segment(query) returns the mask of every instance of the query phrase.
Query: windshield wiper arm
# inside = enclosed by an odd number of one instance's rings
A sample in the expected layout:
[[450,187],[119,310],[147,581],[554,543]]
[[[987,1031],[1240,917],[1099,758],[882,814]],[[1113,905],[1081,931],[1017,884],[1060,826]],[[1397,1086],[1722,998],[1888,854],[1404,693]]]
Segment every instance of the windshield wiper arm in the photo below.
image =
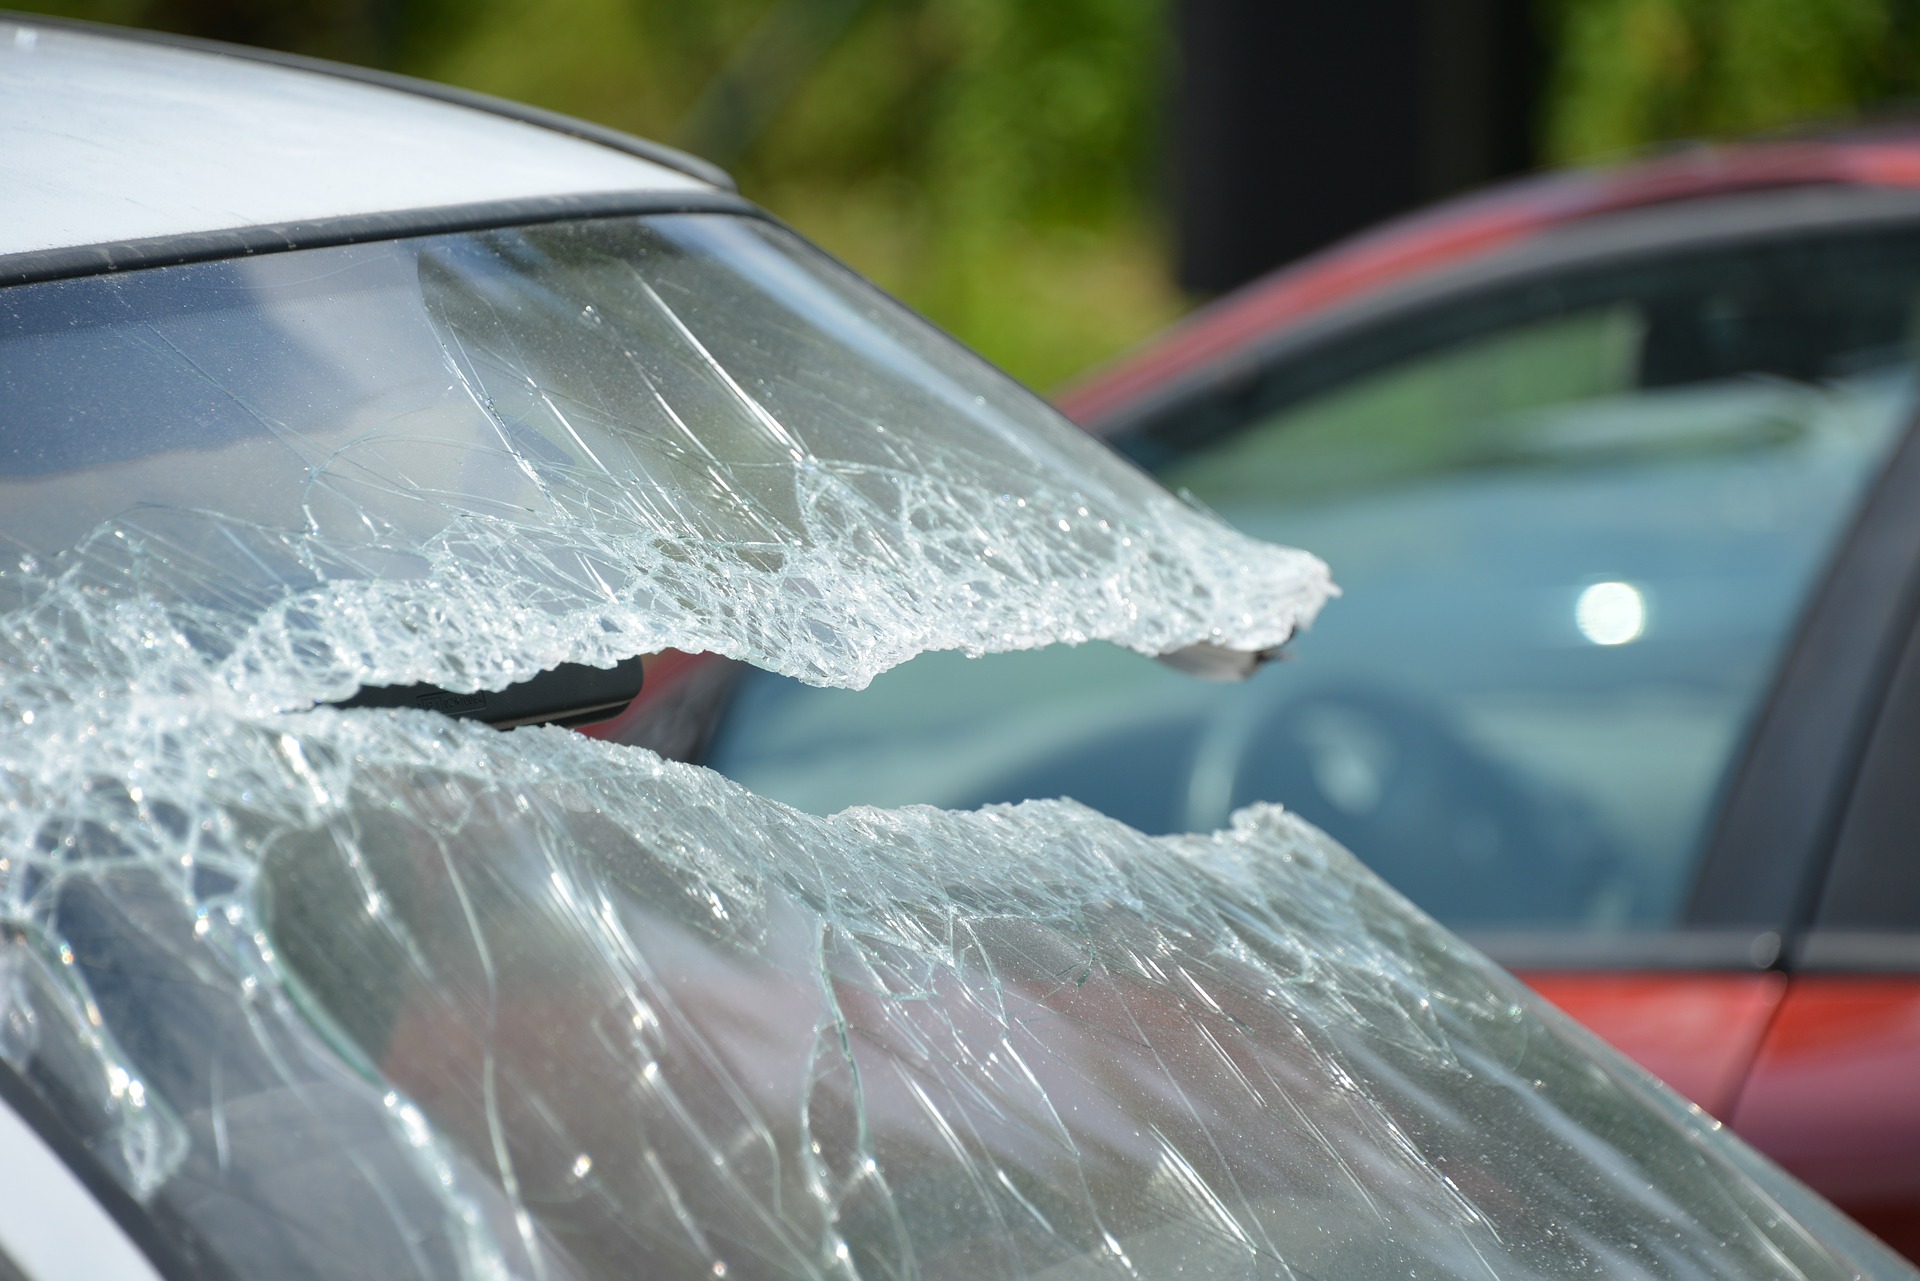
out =
[[382,708],[411,707],[459,718],[481,720],[501,730],[536,724],[575,726],[609,719],[622,712],[643,687],[642,659],[636,656],[607,669],[576,663],[562,664],[498,691],[453,692],[430,684],[364,687],[352,697],[329,704],[341,708]]

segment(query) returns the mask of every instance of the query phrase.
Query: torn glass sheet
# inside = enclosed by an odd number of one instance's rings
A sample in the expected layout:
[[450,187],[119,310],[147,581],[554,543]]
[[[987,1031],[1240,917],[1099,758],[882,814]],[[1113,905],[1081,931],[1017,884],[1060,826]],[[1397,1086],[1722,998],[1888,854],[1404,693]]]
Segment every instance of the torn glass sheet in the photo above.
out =
[[1148,653],[1269,650],[1310,619],[1329,587],[1312,557],[1251,542],[1192,511],[786,234],[749,218],[614,219],[319,250],[13,288],[0,295],[0,525],[15,559],[0,586],[0,1081],[58,1125],[71,1160],[129,1193],[170,1278],[1069,1277],[1912,1277],[1869,1238],[1453,940],[1306,826],[1271,808],[1244,812],[1219,836],[1151,839],[1071,804],[801,815],[702,770],[550,728],[495,732],[421,711],[314,707],[372,684],[494,690],[566,661],[605,664],[664,647],[711,650],[814,681],[855,685],[921,649],[992,650],[1103,638]]
[[[549,728],[502,733],[421,713],[323,711],[253,719],[200,714],[93,755],[94,768],[141,778],[120,833],[153,844],[136,857],[41,860],[45,875],[25,909],[71,943],[70,974],[119,1038],[106,1070],[138,1084],[173,1165],[148,1195],[243,1275],[623,1277],[1826,1277],[1911,1275],[1852,1228],[1807,1229],[1820,1207],[1726,1134],[1491,968],[1305,824],[1265,807],[1213,837],[1148,838],[1065,801],[957,813],[921,808],[813,817],[758,798],[711,772]],[[25,1070],[69,1049],[73,1028],[47,1026]],[[215,757],[146,751],[168,736],[224,744]],[[43,804],[86,795],[83,778],[47,772]],[[81,832],[108,800],[69,804],[66,830]],[[162,816],[184,795],[210,822],[170,824]]]
[[[780,230],[752,219],[691,215],[565,224],[310,251],[17,288],[0,299],[0,349],[7,400],[0,477],[6,536],[26,553],[0,582],[24,642],[58,651],[64,671],[34,696],[64,698],[80,672],[122,688],[207,680],[265,709],[343,698],[362,684],[496,689],[568,660],[601,666],[666,647],[717,652],[817,683],[856,686],[919,651],[1002,650],[1103,638],[1152,655],[1206,647],[1251,653],[1274,649],[1315,614],[1330,585],[1312,556],[1251,541],[1176,500],[1029,395]],[[98,591],[118,600],[74,645],[75,603]]]

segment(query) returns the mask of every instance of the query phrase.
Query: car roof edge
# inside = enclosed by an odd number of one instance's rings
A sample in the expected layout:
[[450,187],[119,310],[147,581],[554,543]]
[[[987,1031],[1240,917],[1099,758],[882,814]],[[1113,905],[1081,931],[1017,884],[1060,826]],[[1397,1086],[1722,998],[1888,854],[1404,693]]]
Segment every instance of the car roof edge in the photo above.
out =
[[703,158],[614,128],[501,97],[404,74],[294,53],[168,32],[112,25],[88,20],[0,9],[0,19],[24,26],[63,30],[102,38],[149,44],[234,58],[367,84],[444,102],[542,128],[643,159],[728,191],[737,191],[737,183],[725,169]]

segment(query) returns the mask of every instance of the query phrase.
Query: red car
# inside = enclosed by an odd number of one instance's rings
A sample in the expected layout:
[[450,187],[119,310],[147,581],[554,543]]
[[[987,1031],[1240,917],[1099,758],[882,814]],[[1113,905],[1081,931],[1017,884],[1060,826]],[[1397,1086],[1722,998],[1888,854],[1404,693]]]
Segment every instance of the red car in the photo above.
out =
[[969,804],[1066,793],[1152,832],[1212,828],[1249,800],[1277,799],[1329,830],[1417,902],[1908,1254],[1920,1259],[1920,657],[1920,438],[1913,429],[1920,294],[1920,139],[1896,134],[1687,150],[1635,165],[1518,182],[1389,224],[1247,287],[1061,399],[1068,413],[1166,481],[1249,531],[1322,554],[1347,591],[1293,647],[1299,660],[1204,692],[1129,655],[1101,651],[917,659],[860,694],[820,691],[754,672],[741,679],[705,759],[764,793],[825,813],[854,802]]

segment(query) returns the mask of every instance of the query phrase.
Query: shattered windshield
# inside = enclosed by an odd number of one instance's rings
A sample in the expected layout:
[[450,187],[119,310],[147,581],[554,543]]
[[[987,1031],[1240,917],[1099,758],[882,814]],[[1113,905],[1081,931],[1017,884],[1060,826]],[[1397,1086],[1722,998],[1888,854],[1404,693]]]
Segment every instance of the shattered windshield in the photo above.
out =
[[1022,649],[1060,639],[1106,638],[1152,654],[1205,645],[1252,652],[1278,644],[1326,595],[1325,569],[1310,557],[1229,535],[849,275],[759,220],[697,215],[580,223],[329,249],[18,288],[1,301],[0,535],[25,552],[10,592],[31,601],[43,583],[128,578],[251,706],[289,707],[370,685],[429,679],[466,690],[524,678],[562,658],[603,664],[670,645],[725,654],[818,683],[854,685],[924,649]]
[[705,214],[600,220],[332,248],[16,287],[0,293],[0,834],[0,1088],[78,1168],[130,1196],[139,1239],[169,1278],[1060,1277],[1908,1277],[1902,1266],[1821,1203],[1437,928],[1309,826],[1270,806],[1241,811],[1221,834],[1151,839],[1072,803],[802,815],[699,768],[547,726],[503,732],[420,708],[328,707],[372,686],[495,692],[566,663],[606,667],[666,648],[714,652],[817,683],[856,687],[915,653],[1101,641],[1186,662],[1273,650],[1311,619],[1331,588],[1312,556],[1251,541],[1175,500],[1013,386],[768,222]]

